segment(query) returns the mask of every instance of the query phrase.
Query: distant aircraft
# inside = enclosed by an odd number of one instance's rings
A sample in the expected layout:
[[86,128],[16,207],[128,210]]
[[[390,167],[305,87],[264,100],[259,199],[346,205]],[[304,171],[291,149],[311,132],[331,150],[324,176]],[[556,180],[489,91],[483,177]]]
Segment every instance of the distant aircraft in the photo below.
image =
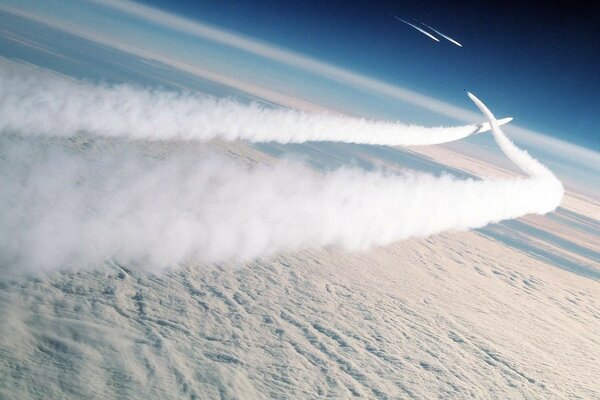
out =
[[421,28],[413,24],[402,19],[391,13],[389,14],[398,20],[410,26],[427,36],[435,41],[439,42],[439,39],[433,35]]
[[[490,131],[491,129],[489,122],[485,122],[478,125],[476,131],[472,133],[474,134],[472,135],[478,134],[484,132]],[[514,119],[511,117],[508,117],[497,120],[498,125],[501,126],[508,123],[512,121]]]
[[[413,17],[409,17],[437,34],[452,43],[460,47],[463,47],[462,44],[445,34],[428,25],[421,21]],[[393,17],[398,20],[412,27],[435,41],[440,42],[440,40],[432,34],[417,26],[391,13],[388,13]]]
[[463,47],[462,44],[448,36],[441,32],[435,29],[421,21],[416,20],[419,22],[424,26],[428,28],[442,37],[454,44],[460,47]]

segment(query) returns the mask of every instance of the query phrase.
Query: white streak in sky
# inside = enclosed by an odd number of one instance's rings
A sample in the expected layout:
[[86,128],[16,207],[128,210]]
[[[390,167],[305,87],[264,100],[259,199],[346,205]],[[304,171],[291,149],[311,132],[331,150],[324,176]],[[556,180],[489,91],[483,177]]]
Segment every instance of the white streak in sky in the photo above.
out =
[[548,168],[532,157],[525,151],[519,148],[511,141],[506,136],[502,131],[498,122],[492,113],[483,102],[470,92],[466,93],[488,120],[495,140],[498,145],[505,155],[527,174],[528,174],[531,180],[539,180],[544,182],[544,200],[538,204],[540,213],[550,212],[560,205],[564,192],[564,188],[562,184]]
[[556,207],[555,186],[545,175],[526,178],[474,180],[418,173],[400,174],[380,170],[369,172],[354,168],[343,168],[320,175],[302,164],[282,161],[271,166],[259,165],[249,169],[242,163],[211,154],[197,147],[169,150],[158,143],[158,153],[151,153],[137,142],[111,139],[81,140],[34,137],[0,136],[0,269],[4,272],[31,271],[93,267],[111,259],[123,265],[156,270],[186,262],[205,263],[248,260],[281,252],[334,245],[352,251],[360,251],[415,236],[425,236],[448,230],[464,230],[531,213],[545,213]]
[[394,18],[410,26],[427,36],[435,41],[439,42],[439,39],[433,35],[421,28],[415,25],[400,18],[393,14],[391,14]]
[[424,22],[419,21],[420,23],[431,30],[447,40],[456,45],[460,47],[463,47],[462,44],[448,36],[441,32],[424,23]]
[[489,124],[469,125],[454,127],[424,127],[393,122],[367,120],[334,114],[305,112],[281,108],[267,107],[254,103],[247,104],[195,94],[142,89],[128,85],[109,86],[80,82],[45,73],[0,58],[0,132],[47,136],[74,136],[83,132],[94,135],[153,140],[245,140],[257,142],[299,143],[309,141],[334,141],[351,143],[406,146],[438,144],[457,140],[489,129]]
[[481,111],[488,120],[491,127],[494,139],[506,156],[530,176],[544,176],[549,177],[557,181],[552,172],[538,161],[532,158],[527,152],[516,147],[503,133],[495,117],[483,102],[470,92],[466,92],[469,97]]

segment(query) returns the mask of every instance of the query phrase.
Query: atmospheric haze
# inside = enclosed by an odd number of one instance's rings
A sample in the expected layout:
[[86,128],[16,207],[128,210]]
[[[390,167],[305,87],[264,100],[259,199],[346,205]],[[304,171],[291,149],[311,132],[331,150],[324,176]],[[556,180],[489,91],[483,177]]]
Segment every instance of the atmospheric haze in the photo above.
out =
[[[168,151],[160,157],[148,157],[137,140],[129,147],[127,139],[242,138],[249,140],[275,140],[280,132],[286,142],[342,137],[345,131],[362,143],[369,142],[369,135],[386,127],[407,141],[427,143],[431,140],[430,129],[352,119],[342,116],[307,114],[289,110],[274,110],[227,101],[211,101],[193,96],[138,89],[126,86],[110,87],[41,77],[36,71],[11,75],[4,70],[0,108],[3,156],[0,160],[1,205],[0,210],[0,260],[14,272],[89,267],[108,260],[155,270],[189,261],[207,263],[233,260],[243,261],[279,252],[334,245],[356,252],[413,236],[426,236],[446,230],[464,230],[531,213],[546,213],[558,207],[564,189],[552,173],[506,139],[494,117],[478,99],[470,95],[484,113],[503,152],[530,176],[526,178],[494,179],[458,179],[451,176],[344,168],[320,174],[297,162],[286,161],[267,165],[248,166],[205,151]],[[465,135],[477,126],[440,129],[437,133]],[[121,136],[117,141],[92,136]],[[27,136],[34,134],[51,135],[43,138]]]

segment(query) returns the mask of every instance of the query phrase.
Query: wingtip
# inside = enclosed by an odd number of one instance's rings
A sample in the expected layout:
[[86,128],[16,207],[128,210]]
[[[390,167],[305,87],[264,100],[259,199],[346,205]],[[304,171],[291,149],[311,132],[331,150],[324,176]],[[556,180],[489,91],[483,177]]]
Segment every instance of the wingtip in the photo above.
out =
[[506,117],[498,120],[497,121],[499,126],[504,125],[510,123],[513,119],[513,117]]

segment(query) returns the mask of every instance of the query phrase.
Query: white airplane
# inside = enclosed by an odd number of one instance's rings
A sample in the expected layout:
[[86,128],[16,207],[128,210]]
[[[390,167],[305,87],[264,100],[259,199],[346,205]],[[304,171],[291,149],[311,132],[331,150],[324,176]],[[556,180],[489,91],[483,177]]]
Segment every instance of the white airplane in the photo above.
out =
[[[472,135],[477,134],[489,131],[491,130],[491,126],[489,122],[485,122],[478,125],[476,131],[472,133],[474,134]],[[498,125],[501,126],[508,123],[512,121],[514,119],[511,117],[508,117],[497,120]]]

